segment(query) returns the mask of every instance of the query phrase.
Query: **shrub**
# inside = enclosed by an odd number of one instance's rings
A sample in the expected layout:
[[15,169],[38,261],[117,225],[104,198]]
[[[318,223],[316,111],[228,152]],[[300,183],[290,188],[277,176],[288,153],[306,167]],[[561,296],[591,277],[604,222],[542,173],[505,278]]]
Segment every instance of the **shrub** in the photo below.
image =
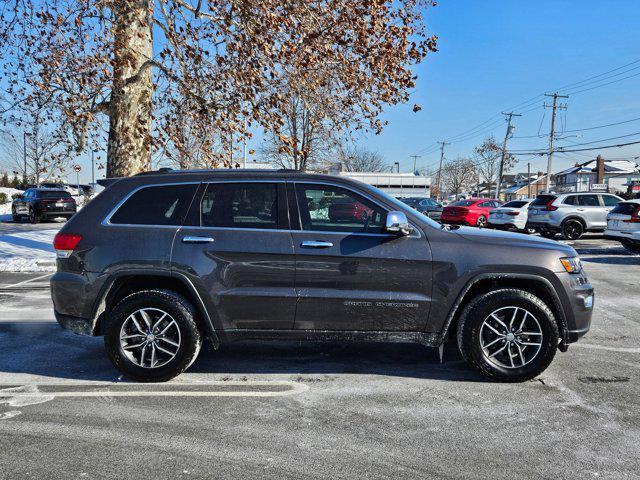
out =
[[2,192],[0,192],[0,204],[3,204],[8,202],[8,197],[6,193]]
[[11,198],[14,199],[18,198],[21,194],[22,193],[15,193],[13,194],[12,194]]

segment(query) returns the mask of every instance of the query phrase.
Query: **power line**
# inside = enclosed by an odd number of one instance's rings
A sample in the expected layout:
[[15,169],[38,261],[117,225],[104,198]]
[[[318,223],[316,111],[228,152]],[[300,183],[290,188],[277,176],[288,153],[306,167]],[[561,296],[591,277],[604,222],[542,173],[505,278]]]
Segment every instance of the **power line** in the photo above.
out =
[[631,78],[635,77],[640,76],[640,72],[638,72],[638,73],[609,82],[580,90],[576,91],[570,91],[569,94],[574,95],[580,93],[581,93],[595,89],[621,81]]
[[[607,75],[613,72],[626,68],[626,67],[640,63],[640,58],[633,61],[605,72],[593,76],[578,82],[576,82],[559,87],[556,89],[563,91],[569,89],[567,88],[575,87],[581,84],[586,83],[590,81]],[[620,74],[627,73],[625,72],[621,72]],[[638,69],[640,67],[633,67]]]
[[[558,105],[557,102],[558,98],[568,98],[568,95],[559,95],[557,92],[552,94],[545,94],[545,96],[549,96],[553,97],[553,104],[551,105],[552,111],[552,115],[549,139],[548,160],[547,164],[546,191],[549,192],[550,190],[550,180],[552,168],[552,162],[554,149],[553,140],[554,142],[556,112],[558,108],[563,109],[567,109],[566,105]],[[547,107],[546,103],[544,107]]]
[[[566,152],[566,153],[575,152],[590,151],[595,150],[612,148],[621,147],[632,145],[640,144],[640,141],[633,141],[635,142],[630,142],[611,145],[599,146],[587,148],[577,149],[567,149],[564,147],[559,147],[554,151],[559,153]],[[547,152],[543,151],[520,152],[510,151],[509,153],[516,155],[543,155]]]

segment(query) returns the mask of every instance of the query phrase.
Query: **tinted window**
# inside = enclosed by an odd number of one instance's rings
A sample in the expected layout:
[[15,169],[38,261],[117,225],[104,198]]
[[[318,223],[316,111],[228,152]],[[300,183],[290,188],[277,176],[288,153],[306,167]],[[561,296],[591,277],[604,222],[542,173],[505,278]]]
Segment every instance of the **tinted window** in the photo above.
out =
[[181,225],[185,216],[196,189],[197,185],[172,185],[149,187],[143,188],[132,195],[115,213],[111,218],[110,223],[115,224],[156,225]]
[[607,206],[615,206],[621,201],[618,198],[610,195],[602,195],[602,199],[604,200],[604,205]]
[[201,204],[201,225],[211,227],[270,229],[277,229],[278,223],[277,184],[273,183],[215,183],[208,185]]
[[563,203],[569,205],[577,205],[576,196],[568,196],[564,201]]
[[468,200],[460,200],[449,205],[452,206],[470,206],[474,204],[475,202],[476,201]]
[[632,215],[634,211],[636,208],[640,208],[640,204],[634,203],[618,203],[616,207],[610,212],[614,213],[626,215]]
[[39,190],[37,196],[40,198],[46,199],[49,198],[70,198],[71,196],[69,192],[61,190]]
[[545,205],[555,200],[558,197],[556,197],[552,195],[539,195],[531,204],[531,206],[538,206]]
[[382,233],[386,215],[386,211],[363,197],[343,188],[325,185],[297,184],[296,188],[302,228],[306,230],[346,232]]
[[581,195],[577,197],[578,201],[578,205],[583,206],[600,206],[597,195]]
[[422,206],[436,206],[437,204],[434,200],[430,199],[425,199],[420,202],[421,207]]
[[516,208],[520,208],[524,207],[527,203],[526,201],[511,201],[502,206],[505,206],[503,207]]

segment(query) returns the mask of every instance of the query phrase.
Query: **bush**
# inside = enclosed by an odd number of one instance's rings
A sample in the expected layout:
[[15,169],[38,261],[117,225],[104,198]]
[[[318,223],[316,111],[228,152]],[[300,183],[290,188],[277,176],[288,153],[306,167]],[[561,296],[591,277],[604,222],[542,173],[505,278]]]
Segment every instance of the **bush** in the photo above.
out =
[[22,195],[20,194],[22,193],[15,193],[13,194],[12,194],[11,198],[14,200]]
[[8,202],[8,197],[6,193],[2,192],[0,192],[0,204],[3,204]]

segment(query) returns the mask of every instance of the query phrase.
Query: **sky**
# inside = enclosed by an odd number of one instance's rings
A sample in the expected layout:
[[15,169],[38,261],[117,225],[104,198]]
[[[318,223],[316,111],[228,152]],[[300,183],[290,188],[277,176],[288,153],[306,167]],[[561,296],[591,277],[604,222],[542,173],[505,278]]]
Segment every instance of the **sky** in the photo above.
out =
[[[509,148],[516,150],[547,148],[552,110],[542,108],[544,97],[534,97],[589,78],[638,60],[635,64],[559,92],[574,92],[637,74],[631,78],[573,95],[563,101],[568,109],[558,111],[558,129],[572,130],[624,121],[640,117],[640,4],[637,0],[565,0],[442,0],[427,12],[427,25],[439,38],[439,49],[416,69],[419,78],[410,103],[388,108],[384,118],[391,123],[381,135],[362,136],[358,140],[359,144],[382,153],[390,163],[400,162],[400,170],[410,172],[413,167],[412,155],[423,155],[417,161],[418,167],[437,167],[440,151],[435,142],[452,137],[451,143],[445,147],[445,158],[470,155],[474,147],[492,132],[501,143],[505,135],[506,124],[498,114],[528,100],[533,101],[512,110],[524,115],[514,119],[514,138],[509,141]],[[640,132],[640,120],[606,128],[562,134],[556,144],[566,146]],[[640,155],[640,145],[589,152],[555,154],[553,166],[554,172],[588,160],[600,153],[606,158],[632,158]],[[526,172],[528,161],[532,171],[546,170],[546,156],[525,156],[512,171]],[[596,145],[606,145],[640,140],[639,134]],[[412,103],[421,104],[422,110],[416,113],[411,112]],[[535,135],[539,133],[545,137],[521,139],[516,137]]]
[[[411,172],[413,167],[412,155],[418,155],[417,168],[437,168],[440,153],[436,141],[446,140],[445,159],[471,155],[472,151],[490,133],[501,143],[507,127],[500,113],[511,110],[524,116],[514,118],[515,132],[508,145],[511,150],[541,149],[547,147],[552,110],[542,108],[545,93],[557,91],[572,94],[561,102],[568,107],[558,112],[558,130],[575,130],[635,119],[639,120],[606,128],[560,133],[556,146],[568,146],[635,133],[639,134],[600,143],[604,145],[640,140],[640,0],[440,0],[437,6],[426,11],[428,30],[439,37],[439,49],[414,70],[418,76],[417,85],[408,104],[388,107],[382,119],[390,122],[381,135],[363,134],[357,137],[358,145],[381,153],[390,165],[398,161],[402,172]],[[552,171],[557,172],[578,162],[588,161],[600,153],[606,158],[631,158],[640,156],[640,144],[629,147],[599,151],[555,154]],[[530,161],[532,171],[546,170],[546,156],[521,156],[513,172],[525,172]],[[82,168],[80,181],[90,182],[90,154],[85,154],[76,161]],[[563,87],[612,70],[613,72],[571,87]],[[249,148],[258,151],[259,133],[249,144]],[[579,93],[574,92],[609,82],[613,83]],[[423,108],[415,114],[412,110],[415,102]]]

